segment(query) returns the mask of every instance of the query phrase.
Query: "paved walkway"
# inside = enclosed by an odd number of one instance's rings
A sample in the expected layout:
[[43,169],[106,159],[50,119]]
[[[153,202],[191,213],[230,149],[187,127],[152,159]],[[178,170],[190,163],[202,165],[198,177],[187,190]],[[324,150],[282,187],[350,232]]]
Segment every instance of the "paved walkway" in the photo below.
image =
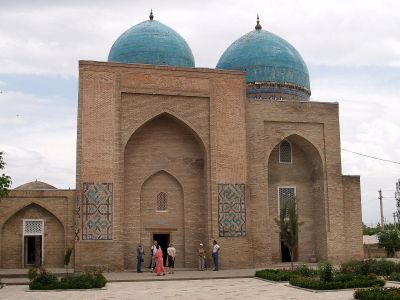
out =
[[200,300],[231,299],[235,300],[252,299],[271,299],[278,300],[283,299],[328,300],[332,299],[341,300],[345,300],[352,299],[353,291],[328,292],[316,293],[305,291],[289,287],[282,283],[271,283],[257,279],[251,278],[233,278],[235,279],[203,280],[154,281],[142,282],[120,282],[108,283],[105,290],[46,292],[26,292],[28,286],[7,286],[0,290],[0,299],[16,299],[25,300],[30,299],[51,300],[55,299],[66,300],[90,300],[127,299],[143,299],[147,300],[170,299],[176,300],[183,299]]
[[[221,270],[216,272],[209,270],[205,271],[189,270],[176,270],[174,274],[168,274],[168,268],[165,276],[158,276],[147,269],[142,273],[138,273],[135,271],[130,271],[107,273],[104,274],[108,282],[132,282],[155,281],[191,280],[212,279],[244,278],[250,278],[254,277],[256,269]],[[3,275],[2,282],[9,285],[21,285],[28,284],[29,282],[28,278],[15,277],[11,278],[4,277],[5,273]],[[56,273],[54,269],[49,271]],[[2,276],[0,272],[0,279]],[[22,275],[23,273],[17,273]],[[24,274],[26,274],[26,270]]]

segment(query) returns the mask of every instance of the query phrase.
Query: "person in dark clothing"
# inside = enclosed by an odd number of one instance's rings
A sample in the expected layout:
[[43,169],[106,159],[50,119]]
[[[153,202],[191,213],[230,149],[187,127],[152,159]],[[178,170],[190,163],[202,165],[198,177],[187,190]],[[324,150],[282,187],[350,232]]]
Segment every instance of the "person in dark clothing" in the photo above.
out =
[[141,267],[143,260],[144,251],[141,244],[139,243],[136,249],[137,263],[137,273],[142,273],[141,268]]

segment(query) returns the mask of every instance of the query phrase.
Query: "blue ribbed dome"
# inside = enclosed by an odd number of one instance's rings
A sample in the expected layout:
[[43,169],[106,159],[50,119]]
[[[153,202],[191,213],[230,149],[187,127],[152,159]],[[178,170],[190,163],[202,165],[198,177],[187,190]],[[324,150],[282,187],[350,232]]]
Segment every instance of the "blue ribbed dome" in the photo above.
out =
[[246,83],[263,82],[268,82],[284,84],[292,84],[310,91],[310,87],[308,70],[306,65],[298,51],[286,41],[278,36],[265,30],[261,30],[261,26],[256,30],[252,31],[241,37],[228,47],[221,57],[216,67],[220,69],[240,70],[246,72]]
[[175,31],[169,27],[157,21],[151,19],[140,23],[132,27],[125,32],[116,40],[111,49],[108,58],[108,62],[135,63],[145,64],[164,65],[186,67],[194,67],[194,60],[192,52],[185,40]]

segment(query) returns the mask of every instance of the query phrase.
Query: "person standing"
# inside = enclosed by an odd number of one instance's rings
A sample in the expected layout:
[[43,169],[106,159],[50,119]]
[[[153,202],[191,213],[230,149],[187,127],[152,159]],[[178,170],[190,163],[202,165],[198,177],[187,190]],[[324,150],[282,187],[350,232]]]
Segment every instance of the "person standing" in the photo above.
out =
[[168,249],[167,247],[168,258],[169,274],[174,274],[174,265],[176,257],[176,249],[173,245],[173,243],[170,243]]
[[206,252],[205,253],[204,245],[201,243],[200,242],[200,247],[198,249],[198,270],[200,271],[204,271],[205,264],[205,260]]
[[144,251],[142,247],[141,243],[139,243],[136,249],[137,263],[137,273],[142,273],[141,268],[141,267],[143,260]]
[[162,272],[162,275],[165,275],[165,271],[163,259],[163,253],[160,246],[158,244],[156,247],[156,252],[154,256],[155,258],[155,271],[157,276],[160,276]]
[[213,253],[212,252],[214,266],[214,270],[212,271],[218,271],[218,265],[219,253],[220,247],[217,242],[218,241],[214,240]]
[[158,243],[156,242],[158,241],[153,241],[153,245],[151,246],[150,253],[151,257],[150,255],[150,260],[149,269],[152,271],[154,271],[155,267],[155,254],[157,250],[157,248],[156,248]]

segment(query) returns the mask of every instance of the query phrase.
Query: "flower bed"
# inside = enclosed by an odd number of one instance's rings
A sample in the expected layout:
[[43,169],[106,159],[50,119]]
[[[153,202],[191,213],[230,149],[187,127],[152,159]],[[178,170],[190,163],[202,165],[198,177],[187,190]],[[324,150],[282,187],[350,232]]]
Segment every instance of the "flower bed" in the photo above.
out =
[[362,275],[336,274],[331,281],[325,281],[315,278],[310,278],[298,276],[294,276],[290,278],[289,282],[291,285],[309,289],[320,290],[350,289],[351,288],[361,288],[375,286],[384,286],[385,282],[384,280],[380,279],[373,275],[367,275],[369,276]]
[[256,271],[255,276],[259,278],[265,279],[273,281],[289,281],[291,277],[296,276],[310,277],[316,274],[316,272],[308,267],[308,266],[304,264],[297,267],[294,271],[283,269],[284,270],[267,269],[259,271]]
[[398,272],[394,272],[388,276],[387,279],[387,280],[400,282],[400,273]]
[[293,272],[288,270],[282,270],[264,269],[266,270],[256,271],[256,272],[255,276],[260,278],[275,281],[289,281],[292,276],[297,275]]
[[105,286],[106,280],[104,276],[99,272],[95,273],[91,273],[73,274],[69,276],[65,277],[60,280],[54,275],[44,270],[41,270],[35,274],[30,274],[31,280],[29,287],[32,290],[43,290],[66,289],[82,289],[101,288]]
[[400,288],[388,287],[390,288],[374,287],[373,288],[365,289],[361,289],[354,292],[354,297],[355,299],[366,300],[400,300]]
[[400,264],[395,262],[382,259],[383,260],[369,259],[371,260],[359,261],[350,261],[342,264],[340,270],[345,273],[353,273],[357,274],[362,275],[374,274],[382,276],[388,276],[395,272],[400,272]]

